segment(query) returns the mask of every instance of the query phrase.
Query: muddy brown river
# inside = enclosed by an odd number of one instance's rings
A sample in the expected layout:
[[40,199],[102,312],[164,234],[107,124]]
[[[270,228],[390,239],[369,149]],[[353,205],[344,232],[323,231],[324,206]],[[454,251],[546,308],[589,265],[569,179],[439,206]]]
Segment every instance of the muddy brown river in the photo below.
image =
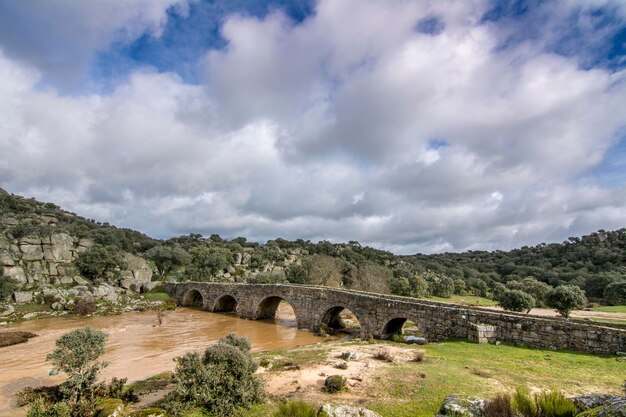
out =
[[154,312],[134,312],[115,316],[84,318],[49,318],[18,323],[0,331],[16,330],[29,331],[39,335],[25,343],[0,349],[0,417],[17,415],[13,395],[23,387],[56,384],[64,379],[63,375],[48,376],[51,365],[45,361],[46,355],[54,349],[54,341],[63,334],[73,329],[87,326],[104,331],[108,335],[104,359],[111,364],[101,373],[105,379],[126,377],[130,381],[142,379],[175,368],[174,358],[190,351],[203,349],[230,332],[249,337],[254,351],[263,350],[285,349],[318,342],[323,339],[311,333],[297,329],[292,316],[281,307],[278,319],[258,321],[244,320],[233,315],[210,313],[190,308],[180,308],[166,314],[162,325],[156,327],[156,316]]

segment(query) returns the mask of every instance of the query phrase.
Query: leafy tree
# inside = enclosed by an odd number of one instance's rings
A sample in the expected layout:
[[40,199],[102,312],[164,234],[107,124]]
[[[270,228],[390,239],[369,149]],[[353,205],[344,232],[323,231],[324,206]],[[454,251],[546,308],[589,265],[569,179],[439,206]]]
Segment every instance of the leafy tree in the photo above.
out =
[[246,408],[261,401],[264,395],[261,383],[255,374],[257,366],[249,351],[249,344],[233,335],[229,335],[216,344],[208,347],[202,356],[198,352],[187,353],[178,360],[174,376],[177,383],[174,391],[165,398],[165,406],[171,414],[178,415],[183,414],[185,410],[195,407],[202,407],[208,412],[218,417],[235,416],[240,408]]
[[249,280],[250,283],[255,284],[275,284],[287,282],[286,281],[285,273],[281,270],[274,270],[276,271],[258,272],[254,277]]
[[626,281],[622,281],[620,282],[616,282],[608,285],[604,291],[604,298],[606,302],[612,305],[626,305]]
[[567,318],[572,310],[584,308],[587,304],[587,300],[583,291],[578,286],[562,285],[553,289],[547,294],[546,301],[548,306],[557,310],[562,316]]
[[209,281],[213,280],[215,275],[222,271],[230,265],[232,258],[230,251],[224,248],[218,247],[211,247],[201,246],[190,249],[191,261],[191,267],[189,271],[192,278],[202,281]]
[[402,276],[397,277],[393,277],[390,281],[390,289],[392,294],[403,296],[411,296],[413,295],[410,284],[408,278]]
[[170,246],[158,245],[146,252],[146,256],[154,261],[160,278],[163,279],[168,276],[170,272],[176,268],[184,266],[190,263],[191,259],[190,255],[179,245]]
[[109,246],[95,245],[80,255],[76,261],[76,265],[81,273],[85,276],[93,280],[104,279],[111,273],[118,269],[122,269],[126,267],[122,252],[116,246]]
[[420,275],[415,274],[410,277],[409,282],[411,289],[412,295],[415,297],[424,297],[428,295],[430,290],[429,284],[427,280]]
[[305,268],[301,265],[296,264],[291,266],[287,268],[286,273],[286,279],[289,283],[298,284],[305,284],[307,276],[306,277],[306,272]]
[[444,275],[429,273],[427,277],[431,287],[432,294],[438,297],[449,298],[454,294],[455,287],[454,286],[454,281],[449,277]]
[[60,387],[61,393],[67,398],[80,402],[83,397],[90,394],[96,383],[99,371],[108,365],[107,363],[98,361],[99,357],[104,353],[106,333],[86,327],[71,331],[56,340],[56,349],[47,356],[47,360],[53,363],[54,372],[63,372],[69,377]]
[[533,296],[523,291],[519,290],[508,290],[500,295],[499,302],[500,306],[504,309],[509,311],[524,312],[524,311],[528,313],[535,305],[535,300]]

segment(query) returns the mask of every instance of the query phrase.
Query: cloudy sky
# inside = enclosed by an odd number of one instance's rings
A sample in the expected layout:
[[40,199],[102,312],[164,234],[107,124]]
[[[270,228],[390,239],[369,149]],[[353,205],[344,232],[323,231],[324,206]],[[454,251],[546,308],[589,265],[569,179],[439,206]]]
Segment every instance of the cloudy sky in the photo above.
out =
[[0,186],[11,192],[52,202],[86,217],[134,228],[161,238],[193,232],[262,241],[276,237],[339,241],[355,240],[399,253],[500,249],[556,241],[602,229],[626,227],[626,0],[321,0],[317,1],[195,0],[0,0]]

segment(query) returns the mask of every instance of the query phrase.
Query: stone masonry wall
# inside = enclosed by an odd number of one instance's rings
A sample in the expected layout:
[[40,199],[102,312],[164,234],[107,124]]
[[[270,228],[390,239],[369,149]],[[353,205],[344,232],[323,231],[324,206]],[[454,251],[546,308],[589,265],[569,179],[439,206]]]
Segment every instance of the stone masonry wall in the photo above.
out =
[[[415,322],[431,342],[455,337],[492,342],[498,340],[537,348],[556,349],[571,349],[598,354],[611,354],[626,351],[626,330],[574,322],[558,318],[546,318],[415,299],[314,286],[199,283],[167,283],[165,289],[183,305],[197,305],[208,311],[215,311],[217,306],[236,306],[236,313],[243,318],[254,319],[267,316],[268,312],[277,307],[276,299],[286,300],[293,308],[299,328],[316,331],[324,324],[328,324],[334,313],[346,307],[359,319],[362,336],[385,337],[389,335],[390,323],[406,320]],[[484,325],[485,332],[477,331],[477,325]]]

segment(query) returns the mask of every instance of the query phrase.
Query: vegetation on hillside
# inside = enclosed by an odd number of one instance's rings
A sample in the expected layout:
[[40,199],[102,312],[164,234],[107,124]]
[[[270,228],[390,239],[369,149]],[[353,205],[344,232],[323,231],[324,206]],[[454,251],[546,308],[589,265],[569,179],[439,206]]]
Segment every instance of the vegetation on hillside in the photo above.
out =
[[[157,279],[186,279],[210,281],[320,285],[414,297],[436,297],[467,296],[488,297],[510,310],[527,311],[533,307],[554,307],[566,316],[571,310],[559,307],[553,296],[555,288],[565,286],[582,289],[582,298],[576,295],[573,309],[584,307],[588,301],[603,304],[617,305],[626,303],[626,229],[611,231],[602,230],[580,238],[573,237],[562,243],[543,244],[507,251],[474,251],[428,255],[397,256],[389,252],[364,246],[355,241],[337,244],[326,241],[314,242],[300,239],[293,241],[278,238],[265,243],[249,242],[244,236],[226,240],[215,233],[207,238],[199,234],[191,234],[158,241],[138,232],[88,220],[65,211],[54,205],[0,192],[0,207],[5,235],[15,237],[65,231],[75,237],[90,237],[96,244],[78,263],[81,273],[92,278],[120,268],[121,262],[117,251],[133,252],[154,262]],[[9,287],[2,289],[2,295],[10,291]]]

